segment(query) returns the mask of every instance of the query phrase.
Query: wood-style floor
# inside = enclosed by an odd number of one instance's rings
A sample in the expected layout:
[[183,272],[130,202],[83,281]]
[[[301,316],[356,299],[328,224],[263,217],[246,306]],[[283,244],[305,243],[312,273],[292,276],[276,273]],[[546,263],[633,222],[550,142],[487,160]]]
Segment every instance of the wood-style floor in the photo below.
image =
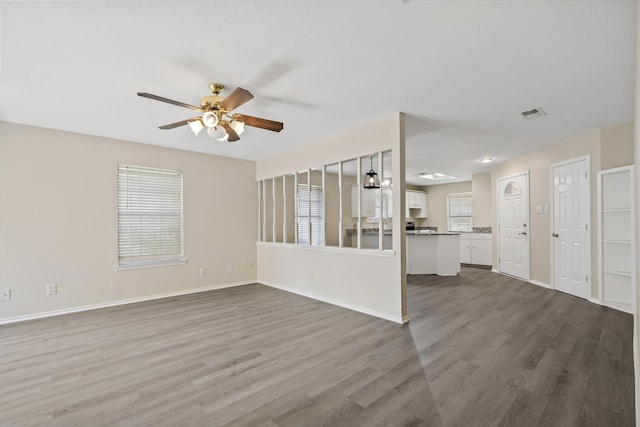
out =
[[0,330],[0,424],[22,426],[317,426],[634,426],[634,393],[632,351],[632,316],[481,269],[464,268],[459,277],[409,276],[408,301],[411,323],[405,327],[257,284],[2,326]]

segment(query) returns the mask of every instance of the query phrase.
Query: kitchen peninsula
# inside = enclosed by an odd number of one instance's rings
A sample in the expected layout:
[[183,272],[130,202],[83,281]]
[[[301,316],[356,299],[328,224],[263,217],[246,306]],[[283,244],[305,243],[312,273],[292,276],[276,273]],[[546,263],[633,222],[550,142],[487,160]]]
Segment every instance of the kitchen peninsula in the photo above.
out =
[[442,233],[426,231],[407,231],[406,257],[407,263],[407,274],[435,274],[443,276],[453,276],[460,272],[460,237],[459,233]]
[[[435,274],[443,276],[452,276],[460,272],[460,233],[439,233],[433,230],[408,230],[406,236],[406,250],[407,274]],[[377,249],[379,242],[379,229],[362,229],[361,242],[361,249]],[[392,249],[391,230],[385,230],[383,238],[383,249]],[[357,230],[348,228],[346,235],[351,241],[351,247],[357,247]]]

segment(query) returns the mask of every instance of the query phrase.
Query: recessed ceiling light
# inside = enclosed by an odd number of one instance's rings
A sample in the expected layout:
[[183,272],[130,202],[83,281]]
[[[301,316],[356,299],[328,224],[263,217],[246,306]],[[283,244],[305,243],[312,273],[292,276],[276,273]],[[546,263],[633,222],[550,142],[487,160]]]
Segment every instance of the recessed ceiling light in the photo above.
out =
[[427,173],[423,173],[419,174],[420,177],[426,179],[434,180],[438,180],[451,179],[456,178],[456,176],[454,176],[442,173],[436,173],[432,173],[431,174]]
[[478,160],[482,163],[489,163],[493,161],[495,159],[491,157],[484,157]]
[[544,116],[546,115],[546,113],[541,107],[537,107],[535,108],[521,112],[522,117],[526,119],[531,119]]

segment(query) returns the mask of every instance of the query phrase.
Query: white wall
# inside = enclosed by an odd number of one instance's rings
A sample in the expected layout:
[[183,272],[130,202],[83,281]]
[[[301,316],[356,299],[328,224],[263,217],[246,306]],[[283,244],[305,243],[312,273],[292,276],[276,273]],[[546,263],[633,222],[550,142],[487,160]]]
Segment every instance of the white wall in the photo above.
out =
[[[0,302],[0,321],[4,322],[49,313],[198,290],[256,281],[256,268],[249,269],[249,262],[256,262],[257,205],[254,162],[246,161],[15,124],[0,121],[0,289],[11,289],[12,300]],[[113,270],[117,260],[117,163],[183,170],[184,178],[184,254],[188,261],[187,265],[122,271]],[[46,296],[45,284],[57,283],[58,295]],[[234,264],[233,273],[227,273],[227,264]],[[200,276],[200,267],[207,270],[206,276]]]
[[354,158],[381,151],[392,150],[392,179],[394,184],[393,199],[394,212],[393,225],[393,253],[376,250],[356,250],[344,248],[316,248],[268,243],[258,243],[258,282],[400,323],[407,322],[405,294],[406,280],[404,256],[405,243],[404,216],[404,115],[399,113],[356,128],[338,135],[297,148],[281,155],[257,162],[257,179],[261,180]]

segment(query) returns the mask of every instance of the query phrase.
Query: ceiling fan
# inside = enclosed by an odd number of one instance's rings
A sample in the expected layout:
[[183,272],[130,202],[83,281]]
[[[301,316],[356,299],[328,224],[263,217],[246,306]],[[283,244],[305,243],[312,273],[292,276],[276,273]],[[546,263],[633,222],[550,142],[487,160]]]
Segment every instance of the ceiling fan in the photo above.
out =
[[239,135],[243,133],[245,125],[277,132],[281,131],[284,127],[283,123],[261,118],[240,114],[229,114],[235,109],[252,99],[253,95],[247,90],[238,87],[226,97],[221,97],[220,93],[224,88],[222,84],[214,83],[208,85],[213,94],[202,98],[199,107],[148,93],[139,91],[136,95],[186,108],[203,113],[203,115],[158,127],[162,129],[171,129],[188,124],[193,132],[197,135],[202,130],[206,128],[209,136],[220,141],[236,141],[240,139]]

